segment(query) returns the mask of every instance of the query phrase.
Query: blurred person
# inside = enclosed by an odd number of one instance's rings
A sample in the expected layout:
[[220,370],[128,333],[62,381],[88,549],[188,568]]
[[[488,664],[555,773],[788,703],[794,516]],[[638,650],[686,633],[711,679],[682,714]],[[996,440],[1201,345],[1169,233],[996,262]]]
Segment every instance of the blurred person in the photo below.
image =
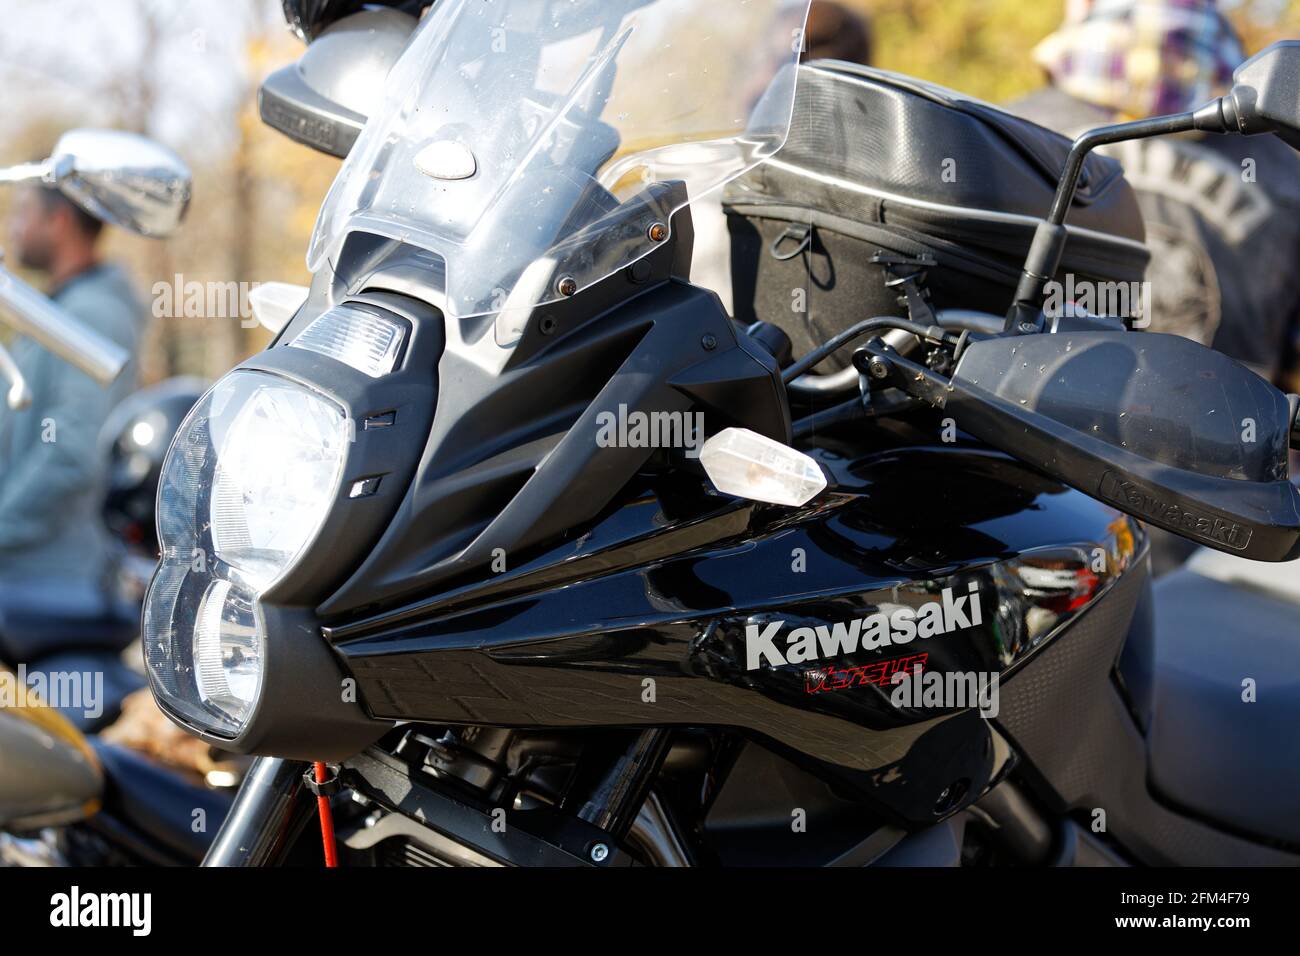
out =
[[[1148,273],[1153,302],[1149,329],[1186,335],[1242,361],[1275,382],[1288,361],[1295,321],[1300,312],[1300,287],[1292,272],[1300,262],[1300,156],[1273,136],[1242,137],[1188,134],[1121,144],[1103,150],[1119,159],[1139,198],[1153,258]],[[1238,37],[1213,0],[1068,0],[1064,25],[1040,43],[1033,55],[1049,76],[1049,86],[1009,106],[1014,112],[1071,136],[1093,126],[1193,109],[1228,90],[1234,68],[1246,59]]]
[[[1120,161],[1138,196],[1153,257],[1147,272],[1152,306],[1147,329],[1184,335],[1236,358],[1280,386],[1292,359],[1300,307],[1300,156],[1270,134],[1248,137],[1188,134],[1120,144],[1103,150]],[[1068,0],[1063,26],[1040,43],[1033,54],[1048,76],[1049,86],[1009,106],[1012,111],[1070,136],[1099,125],[1194,109],[1230,88],[1233,70],[1246,58],[1238,36],[1212,0]],[[1176,566],[1195,547],[1181,539],[1158,533],[1152,545],[1157,574]]]
[[872,51],[871,22],[863,15],[852,10],[843,4],[829,0],[814,0],[810,9],[805,30],[805,52],[801,55],[802,60],[833,59],[864,65],[870,64]]
[[99,432],[110,410],[135,387],[136,355],[146,314],[121,267],[102,261],[98,248],[103,224],[53,187],[38,185],[19,190],[9,229],[9,254],[23,267],[45,275],[48,295],[74,318],[129,351],[134,359],[112,386],[102,387],[86,374],[29,339],[19,337],[9,348],[33,395],[30,407],[17,412],[0,403],[0,614],[38,615],[47,605],[61,617],[98,617],[109,612],[110,545],[99,514],[106,465],[98,445]]
[[[864,65],[869,65],[872,46],[870,21],[864,16],[833,0],[812,0],[804,32],[801,61],[831,59]],[[691,209],[695,236],[691,278],[694,283],[716,292],[729,314],[734,314],[732,295],[730,241],[726,218],[721,206],[722,189],[705,196],[692,198]],[[764,90],[758,90],[754,94],[755,100]]]

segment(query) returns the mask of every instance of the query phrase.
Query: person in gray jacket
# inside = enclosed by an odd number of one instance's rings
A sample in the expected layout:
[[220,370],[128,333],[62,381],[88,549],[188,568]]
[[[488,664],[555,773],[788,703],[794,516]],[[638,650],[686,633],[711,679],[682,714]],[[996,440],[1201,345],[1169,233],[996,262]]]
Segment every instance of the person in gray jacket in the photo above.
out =
[[[110,547],[99,513],[105,466],[98,444],[99,432],[110,410],[135,387],[135,359],[111,386],[104,387],[33,341],[19,337],[9,348],[31,391],[32,403],[18,412],[0,403],[0,628],[7,614],[37,615],[45,605],[63,619],[106,614],[109,604]],[[146,314],[121,267],[101,261],[98,249],[103,224],[52,187],[32,186],[20,190],[10,228],[10,252],[20,265],[45,274],[50,297],[73,317],[136,355]]]

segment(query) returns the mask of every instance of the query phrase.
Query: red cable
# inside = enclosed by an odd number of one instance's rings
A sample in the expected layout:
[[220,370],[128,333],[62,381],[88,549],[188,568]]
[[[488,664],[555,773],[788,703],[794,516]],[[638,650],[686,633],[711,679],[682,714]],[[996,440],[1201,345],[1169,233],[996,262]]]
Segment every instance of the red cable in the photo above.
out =
[[[338,867],[337,850],[331,808],[328,796],[321,795],[317,796],[326,868]],[[328,772],[324,762],[316,761],[314,765],[316,784],[325,784],[328,778]]]

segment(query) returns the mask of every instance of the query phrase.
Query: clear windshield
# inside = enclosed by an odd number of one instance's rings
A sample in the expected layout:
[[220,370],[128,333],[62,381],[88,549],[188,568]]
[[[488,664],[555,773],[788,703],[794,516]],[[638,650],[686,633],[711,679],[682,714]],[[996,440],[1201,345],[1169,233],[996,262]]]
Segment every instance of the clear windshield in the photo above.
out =
[[786,140],[793,100],[794,72],[809,0],[440,0],[427,15],[388,78],[384,107],[370,118],[325,201],[308,254],[309,269],[329,267],[349,232],[368,232],[428,249],[446,261],[445,310],[453,316],[466,317],[526,309],[580,291],[643,257],[662,241],[675,211],[774,154]]

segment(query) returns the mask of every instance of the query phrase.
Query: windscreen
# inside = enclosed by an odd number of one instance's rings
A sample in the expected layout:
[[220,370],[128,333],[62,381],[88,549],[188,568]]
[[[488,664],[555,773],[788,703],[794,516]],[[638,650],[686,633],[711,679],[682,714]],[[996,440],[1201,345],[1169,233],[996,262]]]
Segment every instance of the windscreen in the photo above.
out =
[[781,148],[788,132],[797,62],[809,0],[439,0],[421,23],[388,79],[383,108],[370,117],[325,201],[309,251],[309,269],[331,268],[348,233],[367,232],[427,249],[445,260],[445,309],[450,316],[466,317],[524,310],[576,293],[642,258],[667,238],[673,212],[752,167]]

